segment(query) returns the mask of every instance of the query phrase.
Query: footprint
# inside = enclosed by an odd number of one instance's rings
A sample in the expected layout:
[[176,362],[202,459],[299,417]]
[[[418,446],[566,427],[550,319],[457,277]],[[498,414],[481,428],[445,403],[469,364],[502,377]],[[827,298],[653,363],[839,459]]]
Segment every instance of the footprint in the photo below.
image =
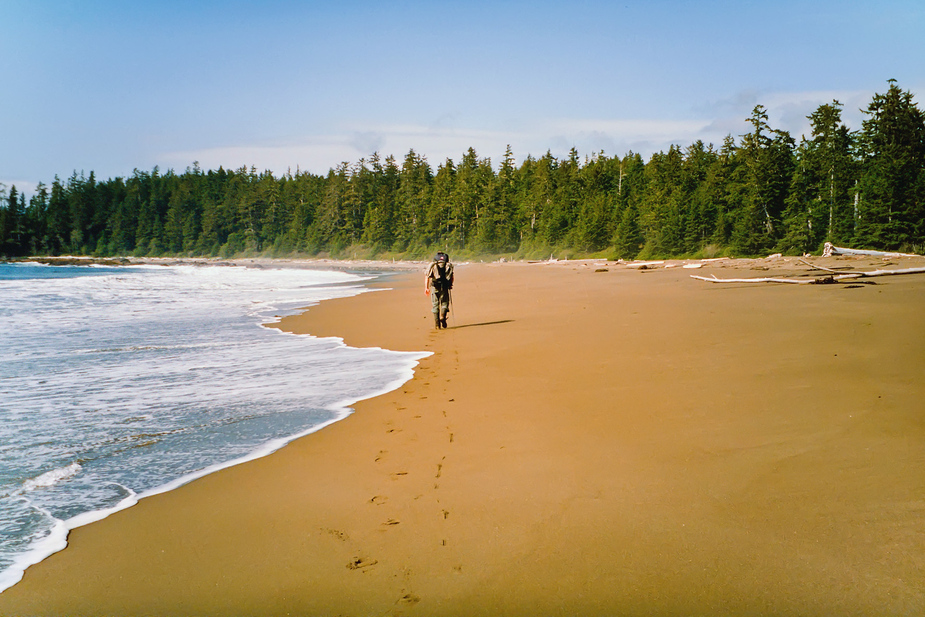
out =
[[346,567],[351,570],[363,570],[367,568],[371,567],[377,564],[379,562],[376,560],[371,560],[366,558],[360,557],[356,557],[346,564]]
[[388,453],[388,451],[382,450],[381,449],[379,453],[374,460],[376,462],[380,461],[383,457],[384,455]]
[[381,505],[387,502],[388,501],[388,497],[377,495],[372,497],[369,501],[374,504],[377,505]]
[[402,471],[400,472],[394,472],[390,474],[393,478],[396,478],[402,476],[408,475],[408,472]]
[[421,601],[420,597],[414,594],[409,592],[410,593],[404,593],[395,604],[400,604],[409,606],[413,606]]
[[382,524],[382,525],[387,526],[392,526],[400,524],[400,521],[393,519],[389,518],[388,520],[383,523]]
[[349,539],[346,533],[338,530],[327,528],[322,528],[322,530],[342,541],[345,541]]

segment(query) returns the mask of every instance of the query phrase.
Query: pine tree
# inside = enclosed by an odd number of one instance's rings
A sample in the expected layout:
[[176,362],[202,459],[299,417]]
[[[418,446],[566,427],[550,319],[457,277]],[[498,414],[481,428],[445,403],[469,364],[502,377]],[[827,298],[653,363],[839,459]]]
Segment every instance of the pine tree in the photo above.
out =
[[737,250],[748,255],[754,255],[771,249],[782,234],[781,223],[793,170],[793,139],[784,131],[770,129],[767,123],[768,117],[764,107],[757,104],[748,120],[753,127],[752,132],[742,136],[742,143],[736,153],[742,164],[735,169],[732,198],[735,209],[735,221],[732,231],[732,243]]
[[433,188],[428,206],[425,212],[425,226],[432,235],[432,243],[444,248],[449,248],[449,243],[456,233],[455,221],[451,219],[451,203],[456,192],[456,167],[452,159],[447,158],[443,164],[439,165],[433,183]]
[[889,80],[890,86],[886,94],[875,94],[867,110],[860,138],[863,159],[861,176],[857,188],[859,197],[858,216],[855,238],[856,244],[878,248],[894,249],[922,241],[925,237],[925,116],[912,99],[912,94],[899,88],[894,80]]
[[494,234],[494,243],[491,248],[494,252],[515,251],[519,243],[519,231],[521,226],[516,205],[516,193],[514,157],[510,145],[507,145],[505,153],[496,176],[491,176],[491,197],[494,204],[493,220]]
[[46,244],[47,240],[47,224],[48,190],[44,183],[39,182],[26,210],[24,216],[25,220],[24,225],[28,239],[26,250],[27,254],[38,255],[48,251]]
[[801,253],[816,250],[825,241],[839,243],[847,241],[852,231],[852,188],[856,177],[853,151],[854,136],[841,121],[841,104],[837,101],[822,105],[808,117],[812,126],[811,140],[803,139],[797,151],[797,161],[792,179],[785,217],[786,233],[780,244],[782,250],[798,249]]
[[[0,254],[5,254],[11,256],[17,256],[23,254],[25,248],[23,228],[23,220],[25,208],[22,197],[13,184],[6,199],[7,203],[5,207],[0,206],[0,215],[2,219],[0,223]],[[0,203],[2,203],[2,195],[0,195]]]
[[405,157],[401,168],[397,201],[396,250],[414,249],[427,245],[434,241],[437,230],[427,226],[427,212],[430,204],[433,179],[433,173],[425,158],[418,155],[412,148]]

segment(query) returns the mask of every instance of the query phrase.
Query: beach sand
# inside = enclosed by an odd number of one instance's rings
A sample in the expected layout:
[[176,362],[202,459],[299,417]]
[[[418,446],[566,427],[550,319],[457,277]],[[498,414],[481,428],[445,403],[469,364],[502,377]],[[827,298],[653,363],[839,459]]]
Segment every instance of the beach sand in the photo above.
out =
[[[755,277],[808,271],[796,260],[712,262],[697,270],[579,262],[458,265],[451,329],[434,332],[421,273],[396,275],[382,291],[327,302],[279,324],[285,330],[343,337],[349,345],[434,352],[420,363],[413,380],[391,393],[356,404],[354,414],[265,458],[224,470],[72,532],[69,547],[28,570],[22,582],[0,595],[1,615],[925,615],[925,275],[882,277],[854,285],[709,284],[688,276]],[[815,259],[829,267],[882,268],[877,259]],[[893,267],[922,266],[922,260],[898,260]]]

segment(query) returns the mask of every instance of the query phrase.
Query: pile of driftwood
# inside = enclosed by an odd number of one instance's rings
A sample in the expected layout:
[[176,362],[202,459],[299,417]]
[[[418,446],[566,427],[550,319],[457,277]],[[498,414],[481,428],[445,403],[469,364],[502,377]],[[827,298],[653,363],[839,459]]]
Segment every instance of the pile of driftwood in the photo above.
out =
[[[832,269],[823,267],[800,259],[806,265],[826,273],[825,275],[809,278],[774,277],[756,278],[719,278],[714,275],[710,277],[691,275],[692,278],[713,283],[776,283],[799,284],[829,284],[850,281],[855,279],[894,275],[925,273],[925,267],[917,267],[898,269],[883,269],[843,273]],[[834,246],[830,243],[825,243],[823,256],[844,255],[855,255],[881,257],[920,257],[917,255],[841,248]]]

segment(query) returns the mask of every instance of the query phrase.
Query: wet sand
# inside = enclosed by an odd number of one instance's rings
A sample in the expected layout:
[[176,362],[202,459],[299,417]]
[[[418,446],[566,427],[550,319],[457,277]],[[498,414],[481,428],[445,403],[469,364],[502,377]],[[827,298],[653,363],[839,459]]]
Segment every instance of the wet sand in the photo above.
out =
[[[699,270],[639,269],[593,263],[459,265],[450,330],[434,332],[421,274],[400,274],[386,284],[391,289],[326,303],[281,323],[288,330],[343,337],[350,345],[431,351],[412,380],[396,391],[358,404],[352,416],[263,459],[228,469],[72,532],[69,548],[28,570],[22,582],[0,595],[1,615],[750,615],[925,614],[925,274],[883,277],[852,285],[709,284],[688,276],[757,277],[807,271],[802,263],[779,261],[710,263]],[[883,260],[829,258],[826,267],[882,268]],[[923,260],[903,260],[890,267],[922,266]]]

